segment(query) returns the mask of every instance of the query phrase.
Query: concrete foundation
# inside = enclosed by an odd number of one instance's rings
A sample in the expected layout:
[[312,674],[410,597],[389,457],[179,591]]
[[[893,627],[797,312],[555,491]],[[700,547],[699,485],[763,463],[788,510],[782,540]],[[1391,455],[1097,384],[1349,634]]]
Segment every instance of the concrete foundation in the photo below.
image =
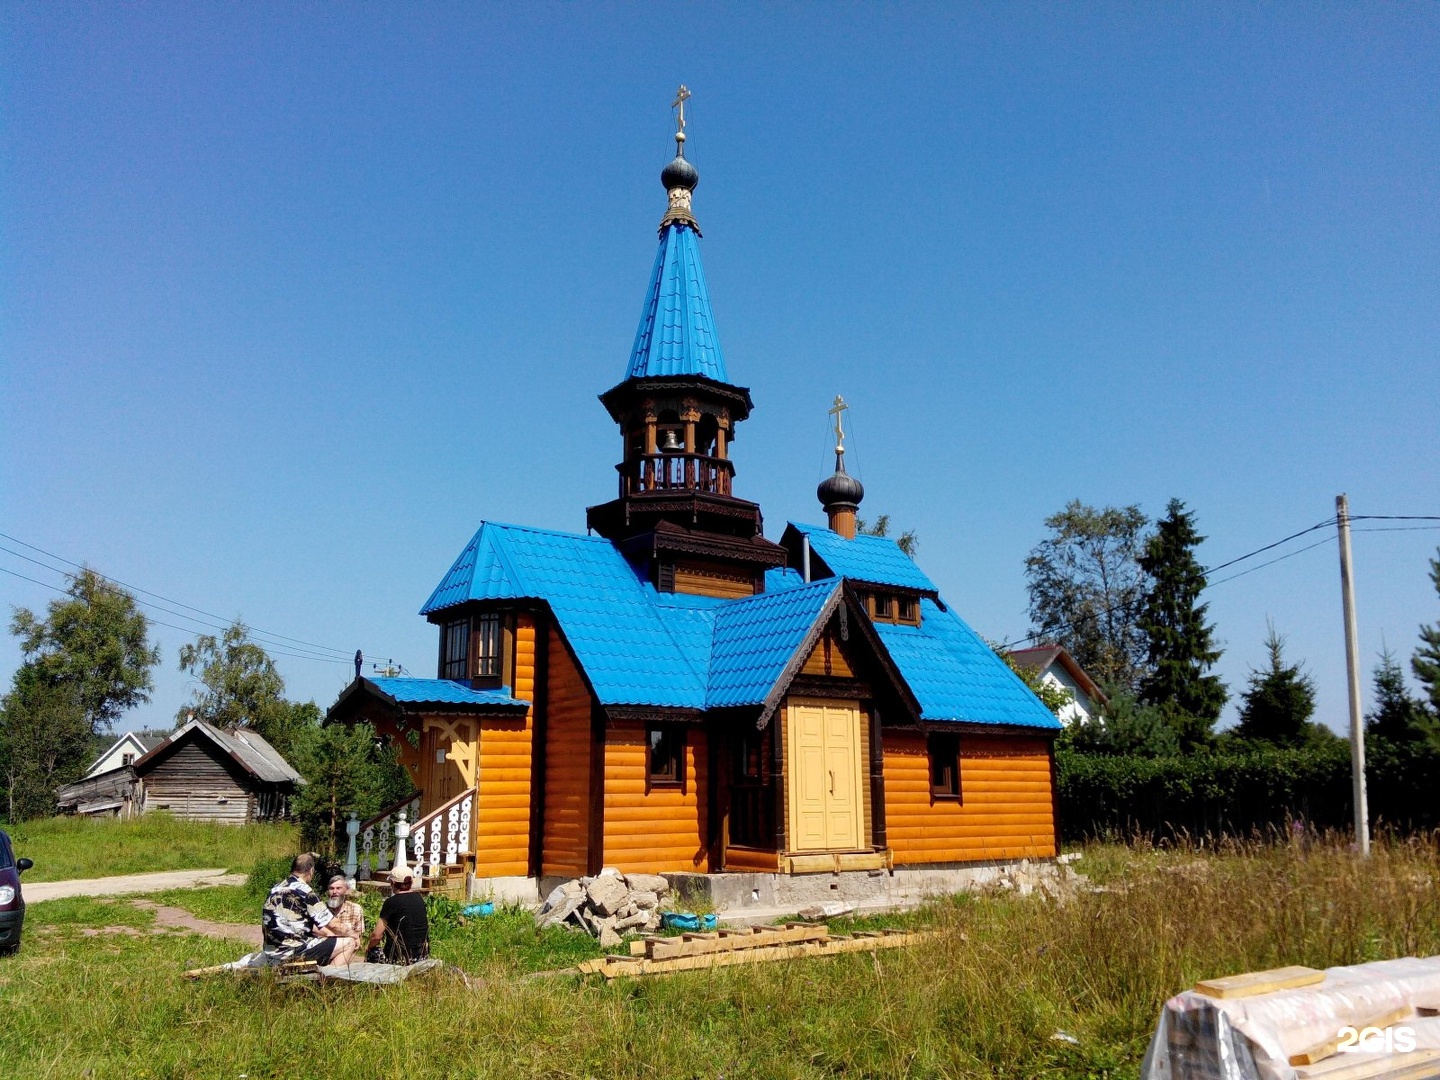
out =
[[[723,921],[738,924],[759,922],[817,904],[838,903],[853,907],[858,914],[915,907],[929,898],[992,887],[1012,888],[1022,896],[1037,890],[1056,892],[1076,877],[1068,865],[1074,856],[1063,856],[1058,860],[1016,860],[928,865],[921,867],[798,874],[758,873],[727,873],[711,874],[680,872],[663,874],[677,894],[673,904],[677,908],[698,908],[719,913]],[[469,896],[536,907],[565,877],[539,877],[472,878]]]

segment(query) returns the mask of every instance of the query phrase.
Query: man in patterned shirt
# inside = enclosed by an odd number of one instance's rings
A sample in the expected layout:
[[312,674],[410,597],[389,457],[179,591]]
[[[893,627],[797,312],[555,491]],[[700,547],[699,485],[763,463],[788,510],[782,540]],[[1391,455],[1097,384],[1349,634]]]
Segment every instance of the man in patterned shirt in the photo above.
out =
[[316,856],[307,853],[299,855],[293,860],[290,875],[272,888],[264,904],[262,923],[265,951],[281,961],[313,960],[321,966],[349,964],[357,945],[356,939],[340,936],[331,925],[334,916],[325,903],[310,887],[316,864]]

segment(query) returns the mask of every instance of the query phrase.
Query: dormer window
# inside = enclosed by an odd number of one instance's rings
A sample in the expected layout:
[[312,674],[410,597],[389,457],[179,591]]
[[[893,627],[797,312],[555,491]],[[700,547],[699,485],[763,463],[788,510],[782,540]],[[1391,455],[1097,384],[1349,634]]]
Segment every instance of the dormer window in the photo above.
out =
[[497,612],[489,612],[447,623],[442,626],[440,678],[497,686],[501,685],[505,675],[505,637],[503,615]]
[[911,594],[904,594],[893,592],[875,590],[860,593],[872,621],[915,626],[920,625],[920,612],[918,598]]

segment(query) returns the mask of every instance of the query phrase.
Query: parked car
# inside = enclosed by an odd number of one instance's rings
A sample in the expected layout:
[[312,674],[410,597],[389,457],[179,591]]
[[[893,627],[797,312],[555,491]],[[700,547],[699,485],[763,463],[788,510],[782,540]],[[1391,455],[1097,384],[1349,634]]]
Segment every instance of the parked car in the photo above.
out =
[[24,917],[25,906],[21,890],[20,873],[32,867],[33,861],[27,858],[15,859],[10,837],[0,829],[0,955],[14,953],[19,949]]

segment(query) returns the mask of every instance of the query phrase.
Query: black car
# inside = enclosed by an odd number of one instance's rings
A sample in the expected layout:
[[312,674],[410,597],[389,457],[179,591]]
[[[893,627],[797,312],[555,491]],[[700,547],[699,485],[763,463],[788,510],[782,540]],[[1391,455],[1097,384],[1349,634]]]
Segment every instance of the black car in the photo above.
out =
[[0,955],[13,953],[19,949],[24,917],[25,906],[21,890],[20,874],[32,866],[32,861],[27,858],[15,859],[10,839],[4,831],[0,829]]

